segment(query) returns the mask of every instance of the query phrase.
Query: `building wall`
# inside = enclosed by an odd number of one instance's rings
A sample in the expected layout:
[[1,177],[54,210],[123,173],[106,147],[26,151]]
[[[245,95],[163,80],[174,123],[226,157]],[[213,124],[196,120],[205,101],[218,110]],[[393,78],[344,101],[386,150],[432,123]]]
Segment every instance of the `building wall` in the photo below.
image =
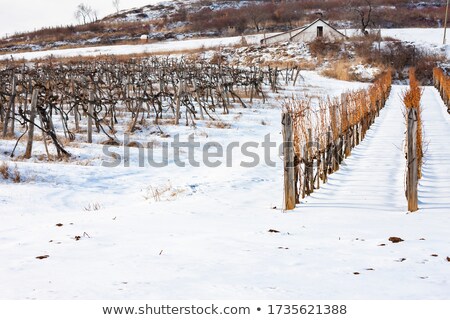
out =
[[330,27],[322,21],[318,21],[302,32],[297,34],[298,35],[294,35],[291,41],[296,42],[310,42],[316,39],[317,37],[317,27],[323,27],[323,38],[327,39],[328,40],[340,40],[344,38],[344,36],[337,31]]
[[267,44],[271,44],[279,42],[287,42],[291,41],[296,42],[311,42],[317,38],[317,27],[322,26],[323,28],[323,38],[330,40],[340,40],[344,38],[342,34],[332,28],[325,23],[319,20],[309,27],[305,29],[301,29],[302,31],[296,30],[294,29],[288,32],[283,33],[264,39],[261,43]]
[[276,35],[265,39],[263,41],[264,44],[273,44],[279,42],[289,42],[292,36],[296,34],[299,31],[295,31],[295,28],[294,30]]

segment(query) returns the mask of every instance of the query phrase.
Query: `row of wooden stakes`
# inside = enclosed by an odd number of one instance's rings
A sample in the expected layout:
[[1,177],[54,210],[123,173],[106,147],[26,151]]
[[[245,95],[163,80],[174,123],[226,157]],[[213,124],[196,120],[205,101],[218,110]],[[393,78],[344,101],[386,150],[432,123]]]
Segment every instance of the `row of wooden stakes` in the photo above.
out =
[[284,209],[291,210],[303,198],[320,188],[321,181],[326,184],[329,175],[338,170],[344,159],[350,156],[351,150],[361,142],[383,107],[390,92],[392,79],[390,70],[385,73],[367,89],[344,93],[340,98],[319,101],[319,110],[313,108],[310,99],[291,99],[285,102],[282,120],[284,144]]
[[434,86],[436,87],[440,94],[442,99],[447,107],[447,110],[449,114],[450,112],[450,76],[445,74],[443,70],[440,68],[434,68],[433,70],[433,74]]

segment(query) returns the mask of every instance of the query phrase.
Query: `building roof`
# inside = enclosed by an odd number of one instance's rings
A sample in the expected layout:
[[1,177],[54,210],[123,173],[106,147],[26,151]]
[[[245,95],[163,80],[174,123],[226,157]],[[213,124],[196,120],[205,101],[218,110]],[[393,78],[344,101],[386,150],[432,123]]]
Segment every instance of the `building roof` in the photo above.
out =
[[268,39],[272,39],[277,37],[281,35],[291,34],[294,32],[296,33],[292,36],[290,36],[291,39],[304,31],[312,26],[319,21],[323,22],[325,24],[329,27],[334,30],[340,34],[344,37],[347,38],[347,36],[346,36],[338,30],[322,19],[320,18],[318,18],[311,23],[304,26],[295,28],[288,31],[283,32],[266,38],[260,41],[262,42]]
[[299,32],[300,33],[304,31],[313,25],[317,22],[320,21],[327,25],[329,27],[334,30],[340,34],[344,37],[347,38],[347,36],[346,36],[338,30],[322,19],[320,18],[319,18],[317,19],[310,24],[303,28],[304,29]]

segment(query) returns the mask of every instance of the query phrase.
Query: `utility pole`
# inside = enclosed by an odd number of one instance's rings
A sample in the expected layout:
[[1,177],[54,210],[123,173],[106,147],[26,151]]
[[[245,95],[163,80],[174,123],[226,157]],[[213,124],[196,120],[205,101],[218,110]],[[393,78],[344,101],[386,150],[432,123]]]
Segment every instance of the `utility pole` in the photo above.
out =
[[443,43],[445,46],[446,42],[446,36],[447,26],[448,16],[449,6],[450,0],[447,0],[446,12],[445,16],[444,29],[444,34]]

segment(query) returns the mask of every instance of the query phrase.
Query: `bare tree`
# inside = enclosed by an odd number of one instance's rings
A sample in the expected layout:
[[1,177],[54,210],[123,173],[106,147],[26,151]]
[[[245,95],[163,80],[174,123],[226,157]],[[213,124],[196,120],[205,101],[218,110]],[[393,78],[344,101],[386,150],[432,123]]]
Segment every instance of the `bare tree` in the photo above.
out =
[[82,3],[78,5],[76,10],[74,14],[75,17],[78,21],[80,23],[86,24],[87,20],[86,13],[85,5]]
[[76,19],[81,23],[85,24],[89,22],[94,22],[98,19],[97,15],[97,11],[91,8],[90,6],[83,3],[80,3],[77,7],[77,8],[74,14]]
[[255,28],[258,33],[262,28],[263,23],[267,20],[268,20],[272,13],[274,9],[273,5],[269,4],[268,5],[264,5],[256,4],[257,5],[252,5],[245,7],[241,10],[243,13],[243,17],[241,18],[246,18]]
[[357,14],[358,19],[361,24],[361,32],[366,35],[368,34],[367,29],[370,24],[374,24],[373,19],[373,0],[349,0],[347,5],[349,9]]
[[120,0],[113,0],[112,3],[114,7],[115,8],[117,13],[119,13],[120,9]]
[[98,14],[97,9],[96,11],[95,9],[91,11],[91,22],[94,22],[98,20]]

